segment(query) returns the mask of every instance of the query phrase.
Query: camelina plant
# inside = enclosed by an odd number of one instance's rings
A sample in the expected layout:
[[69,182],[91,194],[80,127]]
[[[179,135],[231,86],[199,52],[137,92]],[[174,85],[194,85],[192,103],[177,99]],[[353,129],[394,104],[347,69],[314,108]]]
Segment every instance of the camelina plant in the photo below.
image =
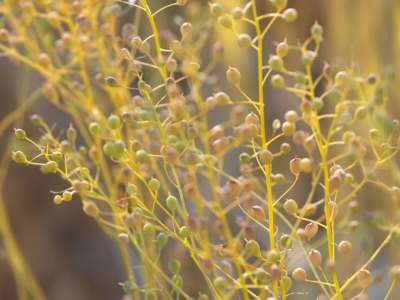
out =
[[[391,119],[386,111],[387,88],[395,73],[386,68],[381,76],[361,76],[352,58],[347,67],[326,62],[321,72],[312,71],[313,61],[322,60],[318,55],[324,34],[323,27],[316,22],[309,30],[309,39],[290,43],[286,39],[275,43],[266,40],[266,34],[278,19],[294,23],[298,17],[297,10],[287,7],[287,0],[251,0],[230,12],[218,2],[179,0],[160,7],[160,0],[119,1],[103,0],[12,1],[3,0],[1,4],[0,52],[15,64],[39,72],[46,81],[35,91],[24,95],[24,101],[12,117],[5,119],[9,126],[42,94],[52,104],[72,117],[73,125],[63,131],[46,122],[46,116],[33,115],[29,118],[42,134],[39,140],[33,140],[15,124],[15,135],[25,143],[23,150],[10,149],[6,156],[18,163],[36,167],[40,173],[61,176],[65,189],[54,194],[54,203],[62,208],[72,201],[81,201],[85,212],[117,244],[125,270],[125,282],[118,282],[125,299],[245,299],[335,299],[340,300],[365,299],[381,279],[371,274],[372,264],[387,243],[400,244],[398,168],[394,159],[399,150],[399,121]],[[11,265],[18,283],[18,293],[37,300],[46,298],[14,243],[11,232],[5,224],[2,230]],[[231,53],[237,47],[249,56],[241,58],[255,65],[244,72],[234,67],[235,61],[219,64],[224,54],[224,45],[212,38],[216,27],[237,38],[237,45],[225,50]],[[386,237],[364,256],[354,253],[357,230],[363,225],[377,227]],[[294,96],[284,115],[276,115],[273,121],[266,117],[270,103],[278,101],[273,93],[265,94],[267,84]],[[388,265],[390,285],[380,288],[382,299],[399,299],[391,293],[400,278],[400,265]],[[387,211],[357,212],[360,201],[387,201]],[[357,199],[356,194],[367,185],[383,193],[379,199]],[[190,11],[191,19],[167,15],[174,5]],[[294,69],[284,61],[288,53],[302,62],[300,70]],[[188,258],[191,270],[180,269],[183,256]],[[222,67],[226,77],[215,75]]]

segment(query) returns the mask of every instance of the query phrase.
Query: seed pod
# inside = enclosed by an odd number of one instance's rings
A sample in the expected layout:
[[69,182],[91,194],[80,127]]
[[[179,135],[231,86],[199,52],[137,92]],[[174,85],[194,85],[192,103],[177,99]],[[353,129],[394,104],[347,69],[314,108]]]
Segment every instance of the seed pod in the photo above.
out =
[[148,184],[150,188],[153,192],[157,192],[158,191],[160,187],[160,183],[157,179],[153,178],[148,182]]
[[116,130],[119,128],[121,123],[119,117],[114,115],[111,115],[107,120],[108,125],[111,129]]
[[136,159],[141,163],[145,163],[148,159],[148,155],[146,151],[144,150],[138,150],[135,154]]
[[364,287],[369,285],[371,281],[372,276],[370,272],[369,271],[364,269],[360,269],[358,272],[357,277],[359,283]]
[[268,61],[268,63],[271,69],[273,70],[280,71],[284,70],[284,64],[282,58],[276,55],[271,55]]
[[298,114],[297,112],[293,110],[290,110],[285,113],[284,117],[286,121],[292,123],[296,123],[298,120]]
[[216,277],[214,281],[213,282],[214,285],[217,290],[224,290],[228,288],[229,286],[228,282],[227,282],[226,278],[222,277]]
[[53,173],[57,172],[58,166],[58,164],[54,161],[48,161],[50,162],[46,163],[45,167],[48,172],[53,172]]
[[60,195],[56,195],[54,198],[54,203],[58,205],[62,203],[63,199]]
[[274,280],[278,279],[278,276],[279,278],[281,272],[280,267],[276,265],[273,265],[268,268],[268,272],[272,279]]
[[261,255],[260,248],[259,244],[255,241],[253,240],[251,240],[247,242],[245,246],[245,251],[249,254],[253,256],[260,257]]
[[63,194],[62,199],[63,197],[63,201],[67,202],[71,201],[72,197],[72,193],[68,191],[65,191]]
[[349,79],[347,72],[343,71],[339,71],[335,76],[335,85],[338,86],[346,84]]
[[7,29],[3,28],[1,29],[0,30],[0,41],[3,42],[7,42],[9,38],[9,31]]
[[307,236],[305,232],[305,229],[301,228],[298,228],[296,232],[296,236],[298,236],[299,240],[302,241],[308,238],[307,237]]
[[251,209],[251,214],[254,219],[258,221],[263,221],[267,218],[266,217],[264,209],[259,206],[253,206]]
[[318,226],[317,224],[312,222],[313,223],[309,223],[305,228],[305,233],[308,239],[309,240],[310,240],[317,234],[318,230]]
[[237,199],[239,198],[241,189],[240,184],[238,181],[232,180],[228,180],[227,183],[227,187],[228,191],[232,194],[235,199]]
[[268,150],[261,150],[259,154],[259,158],[261,163],[265,165],[270,165],[273,160],[273,154]]
[[100,133],[100,128],[98,123],[94,122],[89,125],[89,131],[90,131],[92,135],[98,136]]
[[362,106],[358,106],[360,107],[356,107],[358,108],[356,109],[354,118],[356,121],[364,119],[367,115],[368,111],[366,107]]
[[296,268],[293,272],[292,275],[293,279],[299,282],[302,282],[306,280],[306,271],[304,269],[300,268]]
[[298,130],[293,134],[292,139],[295,144],[300,145],[304,143],[306,138],[306,135],[304,131],[302,130]]
[[177,198],[173,196],[169,196],[168,198],[167,196],[166,203],[167,207],[173,212],[175,212],[176,209],[178,204]]
[[235,68],[229,68],[227,72],[227,78],[229,82],[237,87],[241,86],[240,85],[241,77],[241,73]]
[[316,147],[316,145],[314,137],[311,136],[306,138],[303,144],[303,146],[310,155],[315,149]]
[[226,93],[222,92],[220,92],[215,95],[214,99],[217,104],[221,106],[224,106],[230,103],[231,101],[229,97]]
[[342,254],[346,254],[350,253],[350,252],[352,248],[352,246],[350,242],[346,241],[342,241],[342,243],[341,241],[338,247],[338,251]]
[[186,5],[187,1],[188,0],[178,0],[176,1],[177,5],[182,6]]
[[228,29],[232,29],[233,27],[233,22],[231,16],[227,15],[223,15],[218,17],[218,23],[222,26]]
[[286,143],[282,143],[280,149],[281,153],[285,154],[289,152],[290,152],[291,148],[290,144]]
[[276,52],[278,56],[282,58],[283,57],[284,57],[288,54],[289,50],[289,47],[287,43],[285,42],[281,42],[283,43],[279,43],[276,49]]
[[322,40],[323,34],[323,27],[317,23],[315,23],[311,28],[310,32],[314,39],[318,40],[318,41]]
[[181,265],[180,261],[176,259],[172,259],[169,263],[168,265],[169,269],[174,275],[178,275],[180,271],[181,267]]
[[249,225],[247,225],[243,230],[243,237],[248,240],[255,240],[256,236],[256,230],[253,226]]
[[274,180],[276,184],[281,185],[285,183],[286,179],[284,175],[282,174],[276,174]]
[[130,294],[137,291],[138,289],[136,284],[130,281],[125,281],[123,284],[123,291],[126,293]]
[[244,48],[248,48],[250,47],[252,43],[252,39],[251,39],[250,35],[246,34],[240,34],[238,37],[238,41],[239,47]]
[[159,251],[160,251],[165,247],[168,242],[168,237],[164,232],[160,232],[157,237],[156,239],[156,243]]
[[244,17],[244,13],[243,9],[239,7],[235,7],[232,11],[231,14],[233,18],[233,19],[238,20],[242,19]]
[[190,237],[191,233],[191,229],[190,231],[189,227],[185,226],[182,226],[179,230],[179,234],[181,237],[186,238]]
[[287,5],[287,0],[273,0],[271,1],[274,6],[279,10],[283,10]]
[[291,236],[286,234],[282,236],[279,241],[282,246],[286,249],[292,249],[293,247],[293,239],[290,237]]
[[231,259],[232,257],[232,250],[230,246],[228,246],[230,245],[226,243],[222,245],[221,246],[219,250],[219,253],[221,257],[223,257],[227,259]]
[[40,54],[37,60],[38,64],[47,69],[50,69],[52,66],[52,62],[50,57],[47,53],[44,53]]
[[294,123],[288,122],[284,122],[282,125],[282,130],[285,136],[291,136],[295,133],[296,129],[296,124]]
[[143,226],[143,232],[150,238],[152,238],[153,237],[155,233],[155,229],[153,224],[149,223],[148,223]]
[[309,258],[310,260],[313,265],[319,268],[321,267],[322,257],[321,253],[319,251],[312,249],[309,253]]
[[20,163],[24,163],[28,162],[24,153],[20,151],[18,151],[12,154],[14,155],[12,157],[15,162]]
[[342,177],[337,174],[335,174],[329,178],[329,186],[331,190],[332,191],[337,189],[342,185],[343,181]]
[[184,39],[192,32],[193,28],[191,24],[192,23],[186,22],[181,25],[180,29],[182,36],[182,40]]
[[299,158],[295,158],[290,161],[290,169],[293,174],[297,176],[301,171],[301,167],[300,165],[301,159]]
[[224,15],[225,13],[225,11],[223,7],[218,3],[213,3],[211,6],[211,12],[214,16],[218,17]]
[[[338,213],[338,206],[335,202],[331,201],[329,203],[329,208],[330,220],[333,221],[336,217]],[[325,214],[326,213],[326,209],[324,209]]]
[[106,83],[107,85],[111,87],[120,87],[121,85],[116,78],[109,76],[108,78],[107,76]]
[[273,87],[283,89],[285,88],[285,81],[283,77],[281,75],[277,74],[275,75],[271,78],[271,83]]
[[272,250],[267,253],[267,259],[270,263],[274,264],[278,262],[280,260],[280,256],[278,251],[276,250]]
[[120,233],[118,236],[118,242],[125,245],[129,244],[129,240],[130,242],[128,234],[124,233]]
[[284,278],[284,282],[285,290],[286,292],[290,290],[292,286],[292,281],[290,277],[286,276]]
[[392,280],[396,280],[396,282],[400,281],[400,265],[395,265],[390,268],[388,274],[389,272],[389,278]]
[[99,216],[99,210],[97,205],[93,201],[89,200],[85,202],[83,208],[84,211],[87,215],[97,219]]
[[286,9],[283,13],[283,19],[287,21],[288,22],[292,22],[296,20],[298,16],[298,14],[296,10],[292,8],[288,8],[290,9]]
[[285,211],[288,213],[292,215],[296,214],[298,209],[298,205],[297,205],[296,201],[292,200],[293,199],[289,199],[285,202],[284,207]]

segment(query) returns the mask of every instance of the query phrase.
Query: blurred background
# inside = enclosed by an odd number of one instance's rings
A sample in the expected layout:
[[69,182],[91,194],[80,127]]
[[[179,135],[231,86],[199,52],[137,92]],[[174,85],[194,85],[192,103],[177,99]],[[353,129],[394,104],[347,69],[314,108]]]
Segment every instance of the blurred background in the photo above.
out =
[[[32,269],[48,299],[103,300],[121,299],[123,295],[122,289],[115,283],[125,281],[124,272],[115,243],[106,236],[92,219],[84,215],[80,201],[71,201],[68,205],[54,206],[52,191],[63,190],[64,184],[56,175],[41,175],[38,169],[11,163],[1,192],[6,207],[0,207],[3,218],[6,211],[17,242],[26,260]],[[298,40],[302,42],[308,37],[310,28],[316,20],[324,27],[324,42],[313,70],[317,77],[320,73],[324,62],[340,61],[348,65],[354,55],[357,75],[365,76],[373,72],[379,74],[384,67],[392,65],[399,74],[400,60],[400,0],[288,0],[288,7],[295,7],[300,17],[292,24],[279,19],[267,35],[265,57],[274,52],[275,43],[287,38],[289,44],[296,44]],[[219,26],[215,26],[214,40],[220,40],[225,46],[224,58],[219,64],[216,73],[223,79],[228,65],[241,70],[244,84],[250,96],[256,97],[255,56],[251,51],[238,48],[236,38]],[[5,58],[0,58],[0,91],[1,99],[0,120],[4,120],[16,107],[23,72]],[[56,123],[58,128],[66,128],[71,121],[69,117],[48,104],[45,99],[41,99],[28,109],[22,125],[29,137],[40,137],[36,127],[31,125],[28,116],[35,113],[45,116],[48,124]],[[373,266],[382,271],[383,277],[382,284],[370,288],[371,299],[381,299],[390,284],[386,271],[389,265],[400,262],[400,258],[393,245],[388,245]],[[270,123],[277,118],[282,120],[288,106],[295,103],[291,94],[276,90],[267,85],[266,92],[268,100],[266,110]],[[17,300],[13,277],[0,235],[0,300]],[[169,26],[169,17],[178,14],[188,21],[191,17],[190,7],[195,2],[203,9],[208,11],[208,0],[189,0],[185,8],[171,8],[158,22],[160,28]],[[371,243],[371,248],[376,249],[384,238],[379,231],[361,225],[359,245],[353,245],[355,255],[347,259],[355,259],[362,243]],[[390,89],[388,108],[393,117],[399,116],[399,93],[400,78],[396,77]],[[376,209],[376,202],[368,201],[373,197],[380,197],[375,188],[373,193],[366,187],[358,196],[361,201],[360,216],[368,210]],[[12,126],[2,129],[0,140],[0,153],[4,153],[8,139],[14,137]],[[220,1],[229,11],[237,6],[243,7],[246,2],[239,0]],[[212,114],[211,125],[218,124],[229,118],[228,114],[220,116],[217,112]],[[285,60],[285,64],[300,67],[299,56],[289,55]],[[260,0],[260,12],[273,12],[269,1]],[[150,5],[161,6],[173,2],[169,0],[149,0]],[[32,90],[43,81],[37,76],[31,79]],[[239,174],[237,167],[227,170],[232,174]],[[197,282],[193,282],[193,296],[198,288]],[[148,20],[142,17],[141,26],[147,26]],[[400,295],[400,288],[396,289],[392,295]],[[135,12],[131,12],[125,19],[133,18]],[[220,83],[230,90],[224,79]],[[237,30],[243,32],[249,28],[244,27]],[[371,236],[367,242],[362,238],[366,236]],[[312,299],[305,296],[300,299]],[[20,145],[14,145],[15,150]]]

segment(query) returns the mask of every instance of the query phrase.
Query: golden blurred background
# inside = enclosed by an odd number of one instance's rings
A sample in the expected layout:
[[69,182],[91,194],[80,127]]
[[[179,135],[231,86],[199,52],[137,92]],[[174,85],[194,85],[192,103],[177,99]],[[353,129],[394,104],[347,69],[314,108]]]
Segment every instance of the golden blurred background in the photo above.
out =
[[[53,197],[49,190],[60,190],[64,187],[61,180],[55,176],[44,176],[35,168],[11,164],[3,190],[3,196],[12,230],[23,253],[44,291],[48,299],[63,300],[103,300],[120,299],[123,295],[122,289],[115,283],[124,281],[124,273],[117,248],[95,223],[82,212],[81,203],[76,201],[61,207],[53,205]],[[309,30],[316,20],[325,28],[324,39],[319,57],[313,68],[316,75],[320,73],[324,61],[343,60],[348,66],[354,54],[358,75],[363,76],[373,72],[379,74],[384,67],[391,64],[399,74],[400,62],[400,0],[288,0],[288,7],[294,7],[299,13],[299,19],[293,23],[287,23],[279,19],[269,33],[266,42],[266,56],[274,51],[274,43],[287,38],[289,44],[296,44],[297,40],[304,41],[309,35]],[[256,55],[249,55],[251,50],[243,50],[237,47],[236,37],[217,25],[215,39],[222,41],[226,49],[223,61],[219,62],[217,74],[223,77],[229,65],[241,70],[245,86],[251,88],[256,81],[254,69]],[[1,102],[0,119],[2,120],[15,109],[22,72],[3,57],[0,61],[0,86]],[[7,255],[3,250],[3,242],[0,236],[0,300],[17,300],[12,272],[7,260]],[[267,87],[267,115],[271,122],[276,118],[282,118],[293,96]],[[56,122],[58,128],[67,127],[71,120],[54,108],[49,106],[45,100],[41,100],[28,110],[27,115],[35,113],[45,116],[49,124]],[[381,293],[387,292],[388,281],[386,273],[388,264],[400,263],[400,258],[393,247],[388,247],[376,262],[384,274],[382,290],[377,285],[372,293],[375,297],[369,299],[380,299]],[[399,116],[400,79],[398,76],[390,87],[389,110],[393,117]],[[190,18],[190,7],[195,1],[204,9],[208,9],[208,0],[188,0],[188,8],[180,9],[170,8],[171,13],[168,17],[179,13],[186,19]],[[220,0],[229,11],[237,6],[244,6],[245,2],[240,0]],[[25,118],[23,127],[30,136],[38,136],[37,129]],[[5,151],[5,143],[14,133],[10,126],[0,140],[0,151]],[[259,0],[261,12],[272,12],[272,7],[268,0]],[[363,214],[368,207],[368,197],[379,197],[379,194],[369,194],[365,190],[358,198],[365,197]],[[299,57],[290,55],[285,61],[288,65],[300,66]],[[380,241],[378,232],[364,228],[362,233],[377,237],[377,246]],[[148,0],[161,6],[173,2],[170,0]],[[393,294],[395,299],[400,299],[400,290],[397,286]],[[249,89],[249,95],[255,96],[258,91]],[[41,79],[34,79],[31,85],[38,85]],[[143,17],[141,26],[147,26],[147,20]],[[293,299],[311,299],[306,296],[300,297]],[[168,27],[168,19],[161,20]],[[238,28],[239,32],[249,28]],[[124,18],[134,17],[132,13]],[[199,286],[194,282],[193,289]]]

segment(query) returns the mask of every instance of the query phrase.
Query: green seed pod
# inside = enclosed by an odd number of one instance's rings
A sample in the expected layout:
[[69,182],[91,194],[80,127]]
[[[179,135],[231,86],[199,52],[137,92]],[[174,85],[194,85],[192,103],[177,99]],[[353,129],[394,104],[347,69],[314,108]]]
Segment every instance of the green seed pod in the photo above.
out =
[[123,112],[122,114],[122,118],[123,122],[127,123],[128,124],[136,123],[135,122],[135,120],[132,114],[128,112]]
[[237,7],[233,9],[231,14],[233,18],[233,19],[238,20],[242,19],[244,16],[244,12],[242,8],[238,7]]
[[283,10],[287,5],[287,0],[273,0],[271,1],[274,6],[279,10]]
[[288,8],[290,9],[286,9],[283,13],[283,19],[287,21],[288,22],[292,22],[296,20],[298,16],[298,14],[296,10],[292,8]]
[[247,242],[245,246],[245,250],[247,253],[257,257],[260,257],[261,255],[260,248],[259,244],[255,241],[253,240],[251,240]]
[[229,286],[228,282],[227,282],[226,278],[222,277],[217,277],[214,281],[213,283],[216,289],[219,290],[224,290],[228,288]]
[[90,172],[88,168],[84,167],[79,171],[79,175],[83,178],[90,178]]
[[79,155],[82,157],[85,157],[87,153],[87,148],[84,146],[80,146],[78,150],[79,151]]
[[178,275],[174,275],[172,278],[173,283],[178,287],[181,288],[183,287],[183,279],[182,277]]
[[157,296],[151,292],[149,292],[148,294],[147,292],[145,299],[148,300],[157,300]]
[[215,3],[211,5],[211,12],[214,16],[218,17],[221,16],[225,14],[225,11],[223,7],[218,3]]
[[99,210],[97,205],[93,201],[89,200],[85,202],[83,208],[84,211],[87,215],[97,219],[99,216]]
[[136,194],[137,194],[138,190],[136,186],[133,184],[129,184],[126,188],[126,193],[127,191],[128,195],[132,196]]
[[107,119],[107,121],[108,125],[111,129],[116,130],[120,127],[121,123],[120,118],[118,116],[112,115]]
[[124,142],[120,140],[116,140],[114,143],[114,156],[117,157],[121,157],[123,155],[126,146]]
[[285,42],[281,42],[283,43],[279,43],[276,49],[277,56],[281,57],[281,58],[286,56],[287,55],[289,51],[289,47],[287,43]]
[[185,226],[182,226],[179,231],[179,235],[184,238],[186,238],[190,237],[191,233],[191,229],[190,231],[189,227]]
[[155,229],[153,224],[149,223],[148,223],[143,226],[143,230],[147,237],[151,238],[153,237],[155,233]]
[[77,133],[75,129],[74,129],[71,124],[71,126],[67,129],[66,136],[67,134],[67,139],[72,143],[74,144],[77,137]]
[[297,213],[298,207],[297,202],[291,199],[289,199],[285,202],[284,207],[285,210],[288,214],[295,215],[293,214]]
[[72,193],[68,191],[66,191],[64,192],[62,197],[65,202],[67,202],[71,201],[72,197]]
[[282,143],[280,149],[280,151],[284,154],[288,153],[289,151],[290,153],[291,148],[290,144],[286,143]]
[[64,154],[65,154],[72,151],[72,147],[71,142],[67,140],[63,140],[62,142],[61,140],[60,147],[60,152]]
[[240,162],[246,164],[244,163],[248,163],[251,159],[251,156],[247,153],[242,153],[241,155],[240,153],[239,160]]
[[46,163],[45,168],[46,168],[48,172],[52,172],[54,173],[56,172],[58,168],[58,164],[54,161],[48,161],[50,162]]
[[135,292],[139,290],[136,284],[130,281],[125,281],[123,284],[123,291],[126,293],[130,294]]
[[400,245],[400,230],[398,229],[396,229],[396,230],[392,232],[391,237],[392,240],[396,243]]
[[63,199],[60,195],[56,195],[54,198],[54,203],[58,205],[62,203]]
[[229,82],[237,87],[241,86],[240,85],[241,77],[241,73],[235,68],[229,68],[227,72],[227,78]]
[[261,163],[265,165],[270,165],[273,160],[273,154],[268,150],[261,150],[259,153],[259,158]]
[[143,149],[143,146],[141,142],[137,140],[133,140],[131,146],[132,150],[135,152],[136,152]]
[[327,64],[323,67],[323,74],[325,78],[329,81],[331,81],[333,77],[333,69],[331,65]]
[[281,185],[285,183],[286,179],[284,175],[282,174],[276,174],[274,180],[276,184]]
[[94,122],[89,125],[89,131],[90,131],[92,135],[97,136],[100,134],[100,128],[98,124],[99,123]]
[[285,88],[285,81],[283,77],[281,75],[277,74],[275,75],[271,78],[271,83],[273,87],[283,89]]
[[221,106],[224,106],[230,103],[231,101],[229,97],[226,93],[222,92],[220,92],[216,94],[214,98],[217,104]]
[[362,106],[361,106],[357,107],[357,108],[355,112],[355,116],[354,118],[356,121],[364,119],[367,115],[368,111],[366,107]]
[[173,196],[169,196],[168,198],[167,196],[166,203],[167,207],[174,213],[177,207],[178,203],[178,202],[177,198]]
[[267,259],[270,263],[274,264],[278,262],[280,260],[280,256],[278,251],[276,250],[272,250],[267,253]]
[[284,70],[284,64],[282,58],[276,55],[271,55],[268,61],[268,63],[272,70],[275,70],[280,71]]
[[250,35],[246,34],[240,34],[238,37],[238,41],[239,47],[244,48],[248,48],[250,47],[252,43],[252,39],[251,39]]
[[115,152],[115,148],[113,143],[109,142],[107,142],[107,143],[103,145],[103,151],[106,155],[111,157],[113,156]]
[[323,37],[323,27],[317,23],[315,23],[311,28],[310,32],[311,32],[312,37],[318,41],[321,41]]
[[30,118],[33,124],[37,126],[43,126],[45,123],[42,117],[36,114],[32,115],[31,114]]
[[160,232],[157,237],[156,240],[157,246],[159,251],[160,251],[166,246],[168,242],[168,238],[166,234],[164,232]]
[[311,105],[313,110],[319,111],[323,108],[324,104],[323,100],[318,97],[315,97],[313,101],[312,100],[312,105]]
[[26,139],[26,134],[24,130],[20,129],[15,129],[15,134],[17,138],[22,139]]
[[285,249],[289,249],[293,248],[293,239],[290,237],[291,236],[286,234],[281,237],[279,241],[280,243]]
[[303,54],[302,55],[301,60],[302,64],[306,67],[311,65],[314,59],[314,56],[309,53],[305,53]]
[[335,76],[335,85],[338,86],[343,85],[347,83],[349,79],[347,72],[343,71],[339,71]]
[[52,155],[53,160],[58,161],[62,160],[63,158],[63,156],[61,152],[55,151],[57,152],[53,152]]
[[198,300],[209,300],[209,297],[205,294],[201,294],[198,298]]
[[295,76],[294,77],[294,82],[297,84],[305,85],[307,81],[306,79],[306,75],[302,72],[297,72]]
[[173,40],[169,45],[170,49],[173,53],[179,52],[181,48],[181,42],[177,40]]
[[139,116],[142,121],[151,121],[151,116],[149,112],[145,110],[143,110],[143,109],[139,111]]
[[150,188],[153,192],[157,192],[158,191],[160,187],[160,182],[156,179],[155,178],[151,179],[148,183],[148,184]]
[[145,163],[148,159],[148,155],[146,151],[144,150],[138,150],[135,154],[136,159],[141,163]]
[[233,22],[231,16],[227,15],[223,15],[219,17],[218,18],[218,23],[222,26],[228,29],[232,29],[233,27]]
[[180,271],[181,267],[181,265],[180,261],[176,259],[172,259],[169,263],[168,265],[169,269],[174,275],[178,275]]
[[284,282],[285,290],[286,292],[290,290],[292,286],[292,281],[290,277],[286,276],[284,278]]

